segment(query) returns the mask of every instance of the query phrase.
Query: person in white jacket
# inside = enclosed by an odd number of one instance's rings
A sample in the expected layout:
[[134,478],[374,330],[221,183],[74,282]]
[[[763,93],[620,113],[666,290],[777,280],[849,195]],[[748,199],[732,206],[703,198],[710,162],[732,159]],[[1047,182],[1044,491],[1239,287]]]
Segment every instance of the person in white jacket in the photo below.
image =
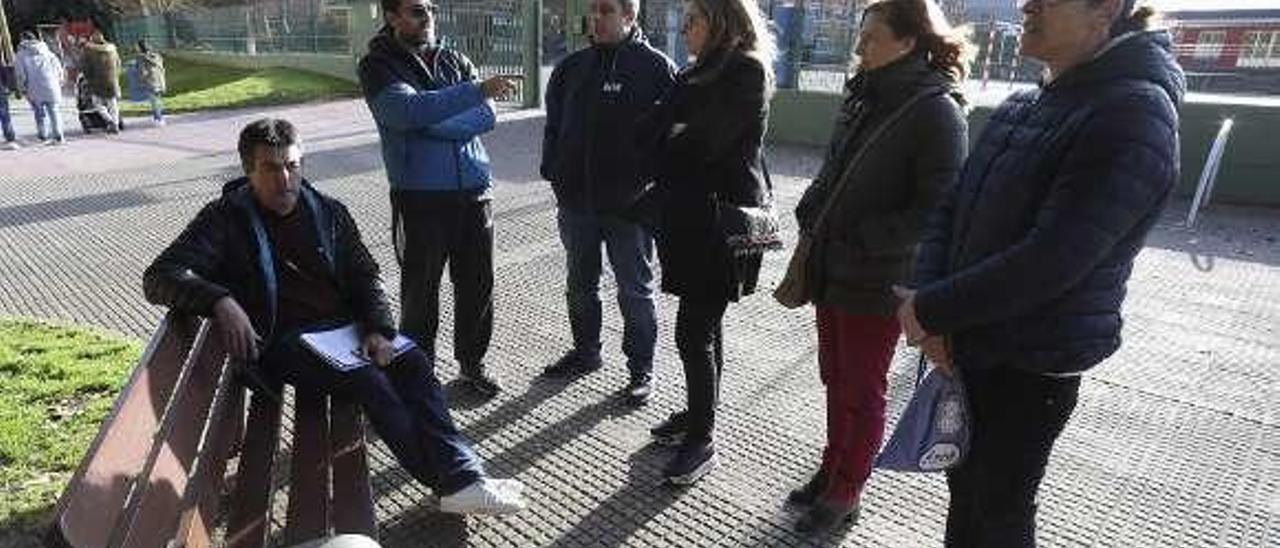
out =
[[59,109],[62,97],[62,87],[64,72],[61,62],[48,46],[33,33],[29,31],[23,33],[15,63],[15,73],[18,85],[32,106],[35,116],[39,139],[47,144],[61,144],[65,142]]

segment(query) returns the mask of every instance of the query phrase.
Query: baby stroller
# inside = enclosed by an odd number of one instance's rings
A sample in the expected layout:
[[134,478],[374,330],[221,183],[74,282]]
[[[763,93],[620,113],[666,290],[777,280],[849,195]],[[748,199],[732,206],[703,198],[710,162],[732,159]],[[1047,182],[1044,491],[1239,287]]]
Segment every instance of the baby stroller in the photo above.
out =
[[77,76],[75,87],[75,97],[79,120],[85,133],[88,134],[95,130],[105,130],[110,131],[118,128],[112,128],[109,115],[105,106],[93,95],[87,79],[83,73]]

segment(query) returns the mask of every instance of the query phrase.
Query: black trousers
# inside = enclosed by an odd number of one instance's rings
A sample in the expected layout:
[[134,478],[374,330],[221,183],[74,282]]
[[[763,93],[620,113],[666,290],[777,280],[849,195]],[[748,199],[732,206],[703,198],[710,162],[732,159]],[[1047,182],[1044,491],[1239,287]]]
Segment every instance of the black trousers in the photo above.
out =
[[676,345],[683,365],[687,389],[687,429],[686,439],[690,442],[710,442],[714,428],[720,381],[723,365],[722,320],[728,304],[727,300],[702,300],[683,297],[679,299],[675,330]]
[[401,332],[414,340],[431,358],[435,358],[435,341],[439,326],[439,291],[444,268],[447,263],[453,290],[453,339],[454,357],[464,371],[479,371],[491,340],[493,328],[493,267],[494,233],[489,200],[477,200],[472,194],[445,192],[392,193],[393,227],[396,250],[401,269]]
[[1076,407],[1080,377],[1051,377],[1005,368],[964,371],[964,381],[973,421],[971,452],[962,465],[947,473],[950,495],[945,544],[948,548],[1030,548],[1035,546],[1036,494],[1054,444]]

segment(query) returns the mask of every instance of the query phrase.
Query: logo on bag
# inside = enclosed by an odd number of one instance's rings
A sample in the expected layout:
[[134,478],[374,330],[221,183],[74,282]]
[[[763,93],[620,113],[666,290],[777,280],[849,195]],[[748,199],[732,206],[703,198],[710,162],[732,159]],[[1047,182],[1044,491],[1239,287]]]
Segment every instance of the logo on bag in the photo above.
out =
[[921,457],[918,464],[920,469],[924,471],[930,471],[943,470],[949,468],[958,463],[960,456],[960,449],[956,444],[950,443],[936,443],[929,448]]
[[948,398],[938,404],[938,411],[935,424],[935,434],[951,436],[957,434],[964,425],[963,408],[961,402],[955,398]]

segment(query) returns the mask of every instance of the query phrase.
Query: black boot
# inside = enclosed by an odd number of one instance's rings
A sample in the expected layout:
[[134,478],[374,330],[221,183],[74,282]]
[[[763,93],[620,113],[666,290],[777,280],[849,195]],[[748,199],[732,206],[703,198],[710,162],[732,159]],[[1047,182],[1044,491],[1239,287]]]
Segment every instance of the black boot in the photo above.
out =
[[813,505],[818,499],[826,485],[827,481],[827,475],[824,468],[820,467],[813,476],[802,486],[795,489],[790,492],[787,498],[787,503],[791,505],[802,507],[807,507]]
[[804,534],[820,534],[840,525],[856,523],[859,511],[859,506],[857,502],[849,506],[822,500],[815,502],[795,524],[795,531]]

